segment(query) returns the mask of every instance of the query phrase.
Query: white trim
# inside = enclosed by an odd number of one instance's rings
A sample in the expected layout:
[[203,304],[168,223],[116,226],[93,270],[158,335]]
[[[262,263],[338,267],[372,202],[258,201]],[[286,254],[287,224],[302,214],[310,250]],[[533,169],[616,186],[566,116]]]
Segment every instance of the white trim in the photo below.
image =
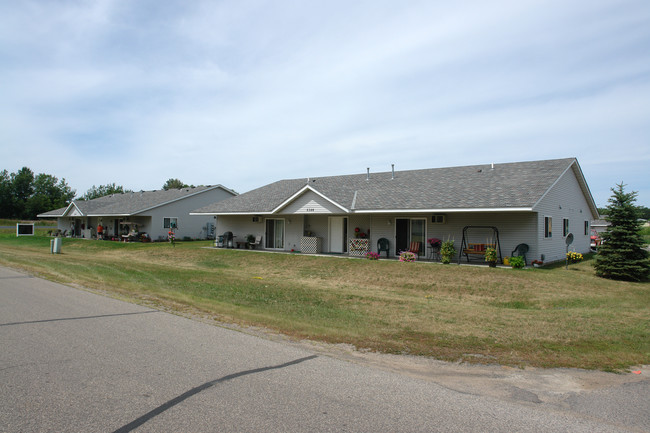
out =
[[[542,239],[553,239],[553,233],[554,229],[553,228],[553,217],[548,215],[543,215],[544,220],[543,221],[543,235]],[[550,236],[547,236],[546,218],[549,218],[550,222]]]
[[347,213],[351,212],[350,211],[336,202],[326,196],[308,185],[306,185],[301,189],[283,202],[281,204],[271,211],[271,214],[275,214],[285,207],[298,197],[303,194],[307,191],[313,192],[342,210]]
[[533,206],[533,208],[534,208],[539,205],[542,200],[546,197],[555,186],[572,167],[575,160],[562,172],[563,173],[559,176],[558,176],[551,186],[547,189]]
[[[367,214],[383,214],[396,213],[400,214],[405,213],[453,213],[476,212],[533,212],[533,208],[527,208],[524,207],[520,208],[474,208],[432,209],[399,209],[377,210],[351,210],[346,212],[350,214],[356,214],[360,215]],[[188,215],[215,215],[222,216],[263,215],[286,215],[284,214],[276,214],[275,211],[267,212],[252,211],[250,212],[239,212],[217,213],[202,213],[192,212]]]
[[588,202],[592,212],[592,217],[596,217],[593,219],[599,219],[600,217],[596,204],[585,178],[581,168],[576,158],[574,164],[574,172],[580,175],[576,176],[580,185],[584,195],[588,198]]
[[[342,219],[343,235],[341,248],[343,250],[339,253],[345,253],[347,249],[346,246],[348,240],[344,234],[347,234],[349,222],[349,217],[346,215],[336,215],[334,216],[328,216],[328,242],[327,249],[328,247],[328,252],[332,253],[332,243],[333,239],[332,230],[332,220],[336,218],[337,219]],[[334,253],[338,253],[338,251]]]
[[573,170],[575,176],[582,192],[592,213],[592,217],[599,218],[598,210],[583,173],[578,163],[575,157],[573,161],[566,169],[555,181],[540,198],[532,207],[534,210],[546,196],[555,186],[569,170]]
[[354,213],[361,214],[370,213],[368,214],[379,213],[383,214],[388,213],[452,213],[475,212],[533,212],[532,208],[523,208],[468,208],[436,209],[398,209],[376,210],[364,210],[354,211]]
[[208,215],[221,216],[256,216],[273,215],[273,212],[261,212],[255,211],[257,212],[230,212],[226,213],[204,212],[190,212],[189,215],[196,216],[204,216]]
[[[191,197],[211,191],[216,190],[214,189],[220,188],[225,191],[227,189],[219,185],[215,186],[209,187],[201,191],[198,191],[191,194],[185,195],[169,201],[151,206],[151,207],[140,209],[129,215],[135,215],[141,213],[163,206],[185,199]],[[149,192],[148,190],[143,192]],[[225,192],[231,192],[230,190]],[[134,194],[138,194],[135,191]],[[184,189],[186,188],[181,188]]]
[[428,222],[428,218],[420,216],[416,216],[412,217],[408,216],[395,216],[393,219],[393,237],[395,240],[395,251],[394,255],[399,257],[399,252],[397,249],[397,219],[409,220],[409,226],[407,243],[407,247],[411,245],[412,239],[412,221],[416,220],[420,221],[424,221],[424,228],[423,239],[420,246],[423,251],[422,257],[426,256],[426,249]]
[[[286,222],[286,218],[282,217],[275,217],[271,216],[271,217],[264,218],[264,237],[266,238],[264,244],[264,249],[282,251],[286,249],[286,228],[287,224]],[[267,223],[270,220],[283,220],[283,225],[282,242],[283,246],[279,248],[273,247],[273,248],[265,246],[267,241],[268,243]],[[275,244],[275,239],[274,242]]]
[[82,211],[76,204],[73,200],[68,206],[61,216],[62,217],[68,217],[69,212],[71,211],[71,207],[73,207],[81,214],[78,216],[74,216],[72,217],[77,217],[86,216]]
[[[178,229],[178,222],[179,218],[177,217],[163,217],[162,222],[162,228],[165,229],[171,229],[171,223],[172,219],[175,219],[176,221],[176,227],[172,227],[175,229]],[[169,227],[165,227],[165,219],[169,219]]]

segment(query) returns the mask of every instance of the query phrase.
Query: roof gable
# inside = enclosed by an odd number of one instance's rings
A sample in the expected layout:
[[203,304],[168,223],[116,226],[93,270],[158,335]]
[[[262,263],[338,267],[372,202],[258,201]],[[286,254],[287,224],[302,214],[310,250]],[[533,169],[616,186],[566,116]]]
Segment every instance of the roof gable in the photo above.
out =
[[324,195],[307,184],[306,186],[286,200],[271,212],[274,213],[279,213],[279,212],[296,214],[315,213],[332,213],[349,212],[347,209]]

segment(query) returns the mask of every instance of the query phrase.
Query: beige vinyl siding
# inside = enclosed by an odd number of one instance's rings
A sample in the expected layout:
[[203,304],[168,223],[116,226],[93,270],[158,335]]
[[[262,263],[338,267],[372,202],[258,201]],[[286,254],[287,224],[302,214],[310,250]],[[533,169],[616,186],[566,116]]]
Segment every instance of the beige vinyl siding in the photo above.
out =
[[354,231],[356,227],[359,227],[361,231],[366,232],[371,229],[370,235],[371,242],[374,237],[372,229],[372,222],[374,218],[370,215],[366,214],[352,214],[348,216],[348,238],[355,238],[355,233]]
[[[529,261],[533,259],[537,253],[536,248],[536,215],[532,212],[485,212],[483,213],[448,213],[445,224],[427,224],[427,239],[434,237],[444,241],[448,239],[453,240],[457,250],[460,250],[463,234],[463,228],[467,226],[495,226],[498,230],[502,257],[509,256],[516,246],[521,243],[529,244],[530,252],[526,255]],[[468,229],[466,241],[478,243],[488,242],[492,231],[484,229]]]
[[341,213],[342,211],[339,207],[335,205],[321,196],[311,191],[306,191],[306,192],[287,205],[285,208],[280,211],[283,214],[330,214]]
[[[563,234],[563,219],[569,219],[569,231],[574,235],[574,242],[568,249],[582,253],[590,252],[590,243],[589,234],[584,235],[584,221],[591,219],[592,215],[588,204],[580,187],[574,172],[570,169],[561,176],[558,181],[549,191],[536,207],[538,220],[539,255],[544,254],[546,262],[560,261],[565,259],[566,247],[566,238]],[[548,216],[553,218],[553,236],[549,238],[544,238],[544,219]]]
[[[444,241],[449,239],[453,240],[457,250],[459,250],[462,242],[463,228],[467,226],[495,226],[498,230],[502,256],[509,256],[513,249],[520,243],[525,243],[529,245],[530,251],[527,257],[530,261],[536,256],[536,215],[532,212],[483,212],[473,213],[446,213],[446,224],[435,224],[431,223],[432,214],[400,214],[376,216],[372,215],[371,238],[371,245],[372,251],[376,251],[378,239],[383,237],[388,239],[390,243],[390,254],[395,255],[395,218],[426,218],[426,239],[435,237]],[[468,230],[468,242],[488,242],[493,231],[481,229]],[[350,225],[352,231],[354,226]]]
[[389,255],[391,256],[395,255],[395,229],[394,227],[395,221],[393,216],[378,215],[376,216],[372,216],[372,221],[370,243],[371,251],[377,252],[377,243],[380,238],[385,238],[389,240],[389,246],[390,250]]
[[232,216],[222,215],[217,218],[216,236],[223,235],[226,231],[231,231],[236,238],[234,239],[243,239],[246,235],[250,234],[254,236],[264,236],[265,232],[264,217],[258,217],[258,222],[253,222],[253,216]]
[[[216,188],[211,190],[196,194],[150,210],[143,212],[142,216],[151,216],[148,226],[141,231],[147,231],[153,240],[161,238],[166,239],[169,229],[163,228],[163,218],[168,217],[177,217],[178,227],[176,231],[177,240],[185,237],[206,239],[206,233],[205,228],[207,223],[215,223],[215,218],[211,215],[206,215],[198,216],[189,214],[192,210],[232,197],[232,194],[220,188]],[[134,217],[138,218],[139,214]]]
[[300,251],[300,240],[303,235],[304,219],[304,215],[277,215],[270,218],[277,218],[285,220],[285,250],[291,250]]
[[321,246],[323,252],[328,252],[329,243],[327,242],[329,226],[328,221],[328,215],[314,215],[310,214],[308,215],[304,215],[304,222],[303,233],[307,231],[312,232],[312,236],[321,238],[322,240]]

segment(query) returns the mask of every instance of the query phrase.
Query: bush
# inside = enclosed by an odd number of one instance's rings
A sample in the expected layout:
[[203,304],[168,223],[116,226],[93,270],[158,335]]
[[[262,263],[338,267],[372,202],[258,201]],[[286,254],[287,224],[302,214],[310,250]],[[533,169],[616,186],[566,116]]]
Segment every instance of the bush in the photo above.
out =
[[513,269],[520,269],[525,267],[525,262],[523,257],[519,256],[514,256],[510,258],[510,264]]
[[440,251],[441,257],[441,262],[444,264],[450,264],[452,257],[456,254],[456,250],[454,246],[454,243],[451,239],[446,241],[442,242]]

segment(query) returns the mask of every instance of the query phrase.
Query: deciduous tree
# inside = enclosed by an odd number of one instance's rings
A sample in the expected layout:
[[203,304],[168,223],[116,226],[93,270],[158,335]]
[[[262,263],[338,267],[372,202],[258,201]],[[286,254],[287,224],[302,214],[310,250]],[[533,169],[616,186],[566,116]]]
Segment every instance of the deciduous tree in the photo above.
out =
[[110,184],[103,185],[97,186],[93,185],[81,198],[81,200],[90,200],[109,195],[114,194],[121,194],[123,193],[134,192],[123,187],[124,186],[119,186],[114,183]]
[[184,183],[180,180],[175,178],[171,178],[166,181],[162,188],[165,190],[186,188],[191,186]]

